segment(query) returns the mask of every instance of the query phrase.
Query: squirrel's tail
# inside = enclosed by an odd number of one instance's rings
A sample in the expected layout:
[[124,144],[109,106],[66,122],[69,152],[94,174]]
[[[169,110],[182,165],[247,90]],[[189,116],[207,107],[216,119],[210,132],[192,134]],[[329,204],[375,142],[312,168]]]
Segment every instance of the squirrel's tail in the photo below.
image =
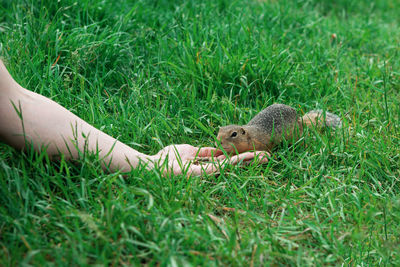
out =
[[308,125],[306,126],[320,127],[318,128],[325,127],[325,126],[330,127],[334,129],[339,128],[341,128],[342,124],[342,121],[339,116],[329,112],[324,112],[321,110],[312,110],[304,115],[302,118],[303,124]]

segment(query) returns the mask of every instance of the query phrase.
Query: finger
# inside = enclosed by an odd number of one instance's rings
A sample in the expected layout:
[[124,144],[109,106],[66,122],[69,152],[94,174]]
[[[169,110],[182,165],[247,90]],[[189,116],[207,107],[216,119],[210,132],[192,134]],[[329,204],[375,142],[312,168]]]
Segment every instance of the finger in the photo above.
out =
[[221,155],[224,155],[223,151],[219,149],[218,148],[215,152],[214,157],[217,157]]
[[[235,164],[239,162],[240,161],[250,161],[256,158],[262,163],[268,162],[268,158],[270,155],[268,152],[264,151],[255,151],[251,152],[248,152],[242,153],[238,155],[232,156],[230,159],[232,164]],[[225,160],[226,160],[227,156],[224,154],[221,155],[215,158],[216,160],[216,162],[220,162],[220,163]]]
[[255,158],[257,158],[261,163],[268,162],[268,156],[270,156],[268,152],[262,151],[256,151],[254,152],[248,152],[242,153],[238,155],[231,157],[230,162],[232,164],[237,164],[241,162],[250,161],[254,159]]
[[270,157],[271,157],[270,153],[266,152],[259,152],[261,153],[257,153],[259,154],[257,155],[260,162],[261,163],[266,163],[268,162]]
[[245,160],[244,159],[243,164],[247,166],[248,165],[252,165],[250,164],[256,163],[260,164],[267,163],[269,160],[269,153],[263,153],[259,152],[261,153],[257,153],[253,160]]
[[193,162],[189,160],[185,160],[181,162],[179,162],[175,160],[166,165],[162,166],[163,170],[163,175],[166,176],[172,174],[176,175],[185,174],[188,176],[200,176],[206,174],[211,174],[216,172],[220,170],[221,168],[229,163],[227,160],[221,164],[220,162],[207,163],[201,164],[193,164]]
[[217,157],[217,161],[221,161],[226,159],[227,158],[226,155],[223,154]]
[[187,174],[189,175],[196,176],[201,176],[205,174],[211,174],[216,173],[220,171],[221,166],[217,166],[219,165],[208,163],[210,164],[196,165],[191,165],[188,170]]
[[222,154],[223,154],[222,151],[216,148],[212,147],[203,147],[199,149],[198,153],[198,157],[216,157]]
[[246,152],[238,155],[232,156],[230,159],[230,163],[235,165],[242,161],[246,161],[250,160],[254,158],[254,153],[250,152]]
[[269,157],[271,156],[269,152],[263,151],[255,151],[255,158],[257,158],[258,159],[260,163],[265,163],[269,161]]
[[264,151],[251,151],[253,152],[249,152],[241,153],[241,154],[230,157],[228,157],[224,155],[219,156],[212,161],[213,162],[208,162],[200,163],[200,166],[206,167],[208,163],[209,164],[213,164],[215,166],[219,166],[217,167],[222,168],[228,164],[236,165],[242,163],[247,165],[252,163],[256,158],[258,163],[260,164],[268,162],[270,155],[268,152]]

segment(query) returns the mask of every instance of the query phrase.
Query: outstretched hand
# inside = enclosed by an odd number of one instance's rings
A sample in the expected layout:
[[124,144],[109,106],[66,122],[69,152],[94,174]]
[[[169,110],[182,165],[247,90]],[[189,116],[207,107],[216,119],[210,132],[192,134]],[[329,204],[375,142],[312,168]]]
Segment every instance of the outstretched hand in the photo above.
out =
[[235,165],[241,163],[247,164],[256,158],[258,158],[260,163],[268,162],[269,153],[263,151],[247,152],[232,156],[228,158],[222,153],[222,151],[212,147],[206,147],[200,148],[185,144],[180,144],[178,145],[169,145],[158,152],[154,157],[154,161],[161,165],[166,164],[163,166],[168,167],[163,171],[167,173],[172,172],[175,174],[179,174],[186,173],[188,176],[191,175],[199,176],[203,174],[209,174],[219,172],[226,164],[231,164]]

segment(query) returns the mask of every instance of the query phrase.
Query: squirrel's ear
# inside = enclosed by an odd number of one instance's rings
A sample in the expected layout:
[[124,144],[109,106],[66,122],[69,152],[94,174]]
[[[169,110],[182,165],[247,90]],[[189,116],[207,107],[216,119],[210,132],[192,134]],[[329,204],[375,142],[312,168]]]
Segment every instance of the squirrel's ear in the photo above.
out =
[[242,129],[241,127],[241,132],[243,136],[246,132],[243,127]]

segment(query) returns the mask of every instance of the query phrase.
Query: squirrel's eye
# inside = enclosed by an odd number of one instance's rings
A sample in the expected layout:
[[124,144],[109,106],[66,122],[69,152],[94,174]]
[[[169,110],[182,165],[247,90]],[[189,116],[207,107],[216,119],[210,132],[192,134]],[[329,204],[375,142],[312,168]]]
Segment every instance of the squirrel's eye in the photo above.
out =
[[231,137],[236,137],[237,136],[237,132],[233,132],[231,135]]

